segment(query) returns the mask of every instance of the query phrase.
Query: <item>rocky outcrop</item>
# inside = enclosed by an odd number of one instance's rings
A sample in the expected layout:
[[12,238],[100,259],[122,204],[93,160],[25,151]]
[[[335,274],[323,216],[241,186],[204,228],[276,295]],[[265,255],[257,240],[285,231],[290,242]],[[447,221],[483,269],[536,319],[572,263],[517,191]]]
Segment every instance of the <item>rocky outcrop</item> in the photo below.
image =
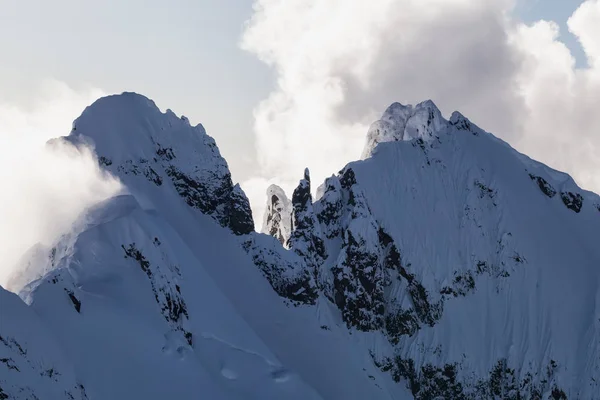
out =
[[[141,250],[137,248],[135,243],[130,243],[126,246],[121,246],[124,252],[126,258],[132,259],[140,268],[147,277],[150,283],[155,300],[159,308],[161,313],[173,331],[182,333],[190,346],[193,344],[193,338],[187,327],[189,318],[186,303],[181,293],[181,289],[177,281],[181,278],[179,268],[175,265],[170,265],[165,262],[164,266],[154,265],[145,257]],[[155,247],[159,247],[162,243],[156,237],[153,243]]]
[[[364,149],[362,157],[364,159],[370,157],[379,143],[397,141],[409,141],[413,139],[421,139],[427,141],[433,138],[448,126],[448,122],[442,116],[440,111],[432,101],[428,100],[415,106],[409,105],[403,105],[399,103],[393,103],[384,113],[381,119],[372,124],[367,135],[367,143]],[[463,123],[457,125],[461,127],[466,127],[467,125]]]
[[292,228],[292,203],[287,197],[284,191],[279,186],[271,185],[267,190],[267,206],[264,215],[262,233],[275,237],[282,245],[286,246],[289,239]]
[[580,194],[576,193],[568,192],[561,192],[561,198],[565,206],[571,210],[577,213],[581,211],[583,204],[583,198]]
[[321,226],[324,236],[329,239],[339,236],[341,233],[340,220],[343,214],[345,204],[344,203],[342,188],[340,180],[338,177],[333,176],[325,180],[323,187],[323,193],[319,201],[320,206],[317,214],[317,218]]
[[324,260],[327,256],[318,221],[313,206],[309,170],[306,169],[304,175],[297,188],[294,190],[292,198],[292,214],[291,218],[292,226],[292,230],[289,238],[287,244],[290,249],[303,258],[318,280],[319,270]]
[[[0,286],[0,400],[25,400],[50,398],[60,400],[88,400],[86,389],[80,382],[72,365],[67,359],[58,341],[48,334],[38,315],[14,294],[6,291]],[[61,278],[56,278],[56,284],[52,284],[63,297],[66,305],[70,303],[76,305],[75,301],[71,302],[69,295],[74,293],[74,288],[67,282],[61,282]],[[75,309],[71,308],[73,314],[78,313]]]
[[484,131],[459,112],[455,111],[451,116],[449,120],[449,125],[458,131],[465,131],[470,133],[474,135],[474,136],[478,136],[484,132]]
[[307,265],[305,261],[292,252],[285,249],[274,238],[261,234],[252,234],[247,237],[243,243],[243,247],[252,258],[253,262],[260,270],[278,295],[295,305],[304,304],[315,304],[316,300],[319,295],[313,272]]
[[231,191],[223,214],[226,216],[222,225],[230,228],[234,234],[239,235],[247,234],[254,231],[254,222],[252,216],[252,212],[249,201],[240,185],[236,184]]
[[461,382],[459,376],[463,366],[459,363],[450,363],[439,366],[432,364],[426,364],[418,368],[412,359],[398,356],[393,358],[387,357],[380,361],[372,354],[375,364],[382,370],[390,373],[396,382],[406,381],[407,387],[412,393],[415,400],[430,400],[439,398],[457,400],[494,400],[498,399],[509,400],[530,399],[568,400],[567,396],[556,381],[555,373],[559,367],[556,361],[552,360],[542,369],[543,373],[526,373],[522,375],[514,368],[510,367],[507,360],[503,358],[499,359],[483,377],[468,383]]
[[550,198],[553,198],[556,194],[557,192],[552,185],[548,182],[542,177],[534,175],[530,173],[529,176],[532,180],[536,182],[539,188],[542,192],[545,195]]
[[[254,233],[246,237],[242,244],[245,251],[251,256],[254,263],[269,282],[277,294],[293,305],[307,304],[314,305],[319,295],[316,280],[318,273],[318,267],[322,261],[324,253],[323,243],[317,230],[317,226],[312,207],[312,198],[310,192],[310,178],[307,170],[291,201],[287,197],[284,190],[274,184],[267,189],[267,206],[265,211],[262,230],[263,234]],[[286,250],[292,243],[295,251]]]
[[344,190],[346,201],[345,217],[340,226],[341,250],[331,270],[333,277],[333,298],[347,324],[365,331],[377,329],[383,326],[386,303],[384,296],[384,289],[389,280],[386,276],[387,272],[384,265],[384,255],[377,236],[379,228],[371,214],[366,201],[355,179],[353,169],[348,169],[341,175],[341,186]]
[[[397,342],[402,335],[412,335],[423,325],[433,325],[441,315],[442,304],[432,302],[426,290],[416,277],[403,266],[399,249],[392,238],[373,216],[352,168],[345,168],[339,175],[328,178],[323,186],[321,198],[313,204],[310,192],[310,177],[307,169],[292,198],[292,229],[288,245],[290,250],[297,255],[307,270],[312,272],[316,283],[315,288],[303,278],[304,286],[311,288],[310,293],[320,293],[338,308],[347,326],[363,331],[384,330],[392,342]],[[283,272],[267,261],[268,257],[261,257],[255,246],[253,251],[255,262],[263,271],[276,291],[283,297],[290,299],[289,291],[281,287],[296,287],[289,284],[290,280],[281,278]],[[404,291],[410,300],[408,304],[399,305],[389,292]],[[279,192],[272,204],[279,204],[286,196]],[[328,242],[335,252],[328,254],[325,250]],[[272,235],[278,239],[278,229],[272,229]],[[303,268],[287,268],[299,271]],[[296,272],[295,276],[307,276]],[[279,282],[287,282],[284,286]]]

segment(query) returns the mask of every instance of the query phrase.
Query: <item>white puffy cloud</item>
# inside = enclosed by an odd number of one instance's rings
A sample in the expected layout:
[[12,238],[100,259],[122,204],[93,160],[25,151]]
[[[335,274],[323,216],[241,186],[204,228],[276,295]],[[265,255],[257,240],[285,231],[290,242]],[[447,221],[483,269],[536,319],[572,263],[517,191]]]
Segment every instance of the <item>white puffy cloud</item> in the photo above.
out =
[[0,286],[5,284],[18,260],[29,248],[37,243],[49,244],[70,229],[77,216],[88,206],[113,194],[121,188],[119,182],[99,170],[93,150],[55,143],[51,146],[45,145],[49,139],[68,134],[73,120],[94,100],[103,94],[99,89],[89,89],[79,92],[58,81],[47,81],[42,86],[29,106],[16,106],[12,103],[0,101],[0,228]]
[[255,0],[253,16],[246,25],[241,45],[273,68],[277,74],[276,88],[255,110],[255,128],[260,175],[243,186],[252,192],[251,200],[258,222],[263,210],[264,196],[254,198],[255,193],[263,192],[275,176],[287,191],[292,189],[306,166],[310,167],[314,180],[318,182],[360,156],[368,125],[393,101],[413,103],[431,98],[446,115],[458,109],[485,129],[502,137],[518,149],[556,168],[566,170],[586,187],[600,190],[600,179],[594,178],[600,127],[599,113],[593,111],[600,103],[598,86],[600,47],[600,0],[586,0],[569,19],[569,28],[580,40],[589,60],[589,68],[578,70],[569,49],[558,40],[558,26],[546,20],[527,26],[512,15],[513,1],[506,0]]
[[577,36],[584,49],[588,59],[588,63],[595,68],[600,68],[600,1],[596,0],[587,0],[579,7],[568,21],[568,26],[570,31]]
[[526,56],[517,76],[519,92],[525,102],[526,114],[522,121],[523,126],[513,144],[521,151],[560,170],[570,173],[580,185],[587,189],[600,191],[600,177],[596,172],[600,167],[600,115],[597,111],[600,104],[600,64],[596,61],[600,44],[600,34],[596,34],[600,25],[600,0],[588,0],[581,5],[569,20],[568,24],[570,31],[578,37],[589,60],[589,66],[582,69],[575,69],[575,61],[568,48],[559,41],[559,28],[554,22],[540,21],[530,26],[521,25],[514,33],[513,46]]

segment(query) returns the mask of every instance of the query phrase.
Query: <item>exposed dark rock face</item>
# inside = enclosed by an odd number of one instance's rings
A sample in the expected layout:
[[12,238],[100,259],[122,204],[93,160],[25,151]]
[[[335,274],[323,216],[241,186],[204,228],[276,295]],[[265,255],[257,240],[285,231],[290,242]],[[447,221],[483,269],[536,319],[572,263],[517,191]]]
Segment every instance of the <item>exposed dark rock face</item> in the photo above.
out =
[[447,286],[442,289],[440,293],[447,295],[451,295],[455,297],[464,296],[475,290],[475,280],[472,272],[468,271],[462,275],[457,273],[456,272],[452,282],[452,286]]
[[[342,241],[340,254],[332,269],[334,277],[334,298],[348,325],[363,330],[373,330],[383,328],[392,342],[397,342],[400,336],[414,334],[422,324],[433,325],[441,315],[442,303],[432,303],[427,292],[415,276],[409,272],[402,262],[400,251],[394,240],[373,217],[363,193],[351,168],[347,168],[341,173],[339,178],[342,195],[333,197],[337,201],[340,197],[345,199],[345,206],[340,216],[336,217]],[[400,284],[407,292],[412,304],[411,308],[400,308],[394,298],[386,297],[386,286]],[[319,205],[324,209],[332,209],[326,202],[324,197]]]
[[225,175],[224,179],[219,179],[218,174],[207,174],[212,176],[206,184],[201,181],[184,173],[176,167],[172,165],[166,169],[166,174],[172,181],[178,193],[186,202],[189,206],[197,209],[206,214],[211,216],[223,226],[228,227],[237,235],[247,234],[254,231],[254,224],[248,199],[239,185],[233,186],[229,172]]
[[479,198],[482,199],[487,197],[488,198],[492,200],[494,206],[498,205],[494,201],[497,195],[496,191],[489,187],[484,183],[478,180],[476,180],[474,184],[479,190]]
[[315,304],[318,294],[316,283],[313,275],[302,258],[296,257],[288,251],[282,248],[273,238],[260,235],[250,235],[243,244],[244,249],[251,255],[255,264],[262,272],[278,295],[289,300],[294,304]]
[[127,187],[138,187],[145,180],[164,190],[175,190],[188,205],[211,217],[224,227],[229,227],[237,236],[255,231],[248,199],[240,187],[233,184],[227,163],[221,155],[213,138],[209,136],[201,125],[191,126],[188,119],[184,116],[178,117],[171,111],[162,113],[151,100],[134,93],[121,94],[100,99],[86,109],[74,123],[72,133],[65,139],[77,145],[94,142],[100,165],[119,177]]
[[11,358],[0,358],[0,363],[3,363],[6,367],[6,368],[17,371],[18,372],[20,371],[18,367],[15,364],[14,360]]
[[396,311],[389,310],[385,318],[385,332],[392,344],[398,344],[402,336],[413,336],[420,328],[420,321],[414,309],[400,309]]
[[473,131],[473,127],[471,123],[468,119],[458,112],[454,112],[449,121],[450,125],[454,126],[457,130],[467,131],[472,132],[476,135],[478,134],[474,132]]
[[[307,170],[304,178],[294,193],[293,200],[289,200],[282,189],[274,185],[270,186],[267,191],[267,204],[262,230],[264,234],[249,234],[242,243],[243,247],[269,282],[278,295],[295,305],[304,304],[314,304],[319,295],[316,280],[318,273],[318,268],[324,256],[324,249],[312,207],[312,198],[310,192],[310,178]],[[289,251],[284,248],[292,243],[295,247],[293,251]],[[297,228],[294,234],[290,235],[293,225]]]
[[449,120],[449,125],[455,129],[458,132],[464,131],[470,133],[475,136],[478,136],[484,133],[484,131],[466,117],[459,112],[455,110],[452,114]]
[[[334,289],[333,297],[347,324],[365,331],[381,328],[384,322],[385,308],[384,289],[389,280],[386,276],[385,259],[384,249],[378,241],[379,227],[371,215],[364,197],[354,178],[354,173],[347,171],[342,179],[342,187],[347,187],[347,226],[342,226],[341,231],[342,244],[340,253],[331,271],[333,275]],[[372,246],[374,238],[378,245]]]
[[227,218],[226,226],[230,228],[234,234],[239,235],[247,234],[254,231],[254,224],[252,216],[252,212],[249,201],[239,184],[236,184],[230,193],[227,205],[225,209],[225,214]]
[[576,193],[568,192],[561,192],[561,198],[566,207],[577,213],[581,211],[583,204],[583,198],[580,194]]
[[[192,345],[192,335],[187,329],[187,321],[189,317],[186,304],[179,285],[177,283],[180,273],[177,266],[153,266],[136,246],[134,242],[126,246],[122,245],[126,258],[130,258],[134,260],[149,279],[155,299],[161,313],[173,330],[182,332],[189,344]],[[167,270],[169,274],[165,274]]]
[[[343,319],[348,326],[364,331],[384,329],[391,341],[398,342],[400,336],[413,334],[423,325],[434,325],[441,315],[442,303],[431,302],[427,292],[414,275],[403,266],[399,249],[393,239],[373,217],[352,168],[346,168],[336,177],[328,178],[322,188],[322,195],[315,207],[310,191],[310,178],[308,169],[293,194],[291,204],[292,231],[287,245],[299,258],[301,266],[282,268],[267,260],[273,257],[283,261],[283,257],[272,248],[267,249],[249,241],[244,245],[277,292],[285,298],[306,303],[314,302],[320,292],[340,309]],[[274,222],[285,221],[285,194],[279,194],[268,203],[269,226],[267,232],[280,240],[281,231]],[[399,308],[394,299],[386,296],[386,288],[396,282],[401,282],[411,301],[412,306],[408,308]],[[333,254],[326,254],[325,241],[334,241],[340,250]],[[302,287],[302,298],[292,295],[298,286]],[[286,269],[293,272],[294,280],[284,277]],[[304,270],[310,271],[315,281],[309,281]]]
[[552,186],[550,183],[549,183],[543,178],[539,176],[536,176],[532,174],[528,174],[533,181],[537,182],[538,186],[543,193],[548,197],[551,198],[555,196],[557,192]]
[[75,295],[72,291],[68,290],[65,287],[65,291],[68,295],[70,299],[74,306],[75,310],[79,313],[81,312],[81,302]]
[[341,234],[340,219],[343,213],[344,205],[341,182],[339,178],[335,177],[330,177],[325,182],[324,192],[320,202],[323,205],[317,215],[317,219],[321,225],[324,234],[326,238],[331,239]]
[[324,243],[322,239],[319,225],[313,207],[309,172],[306,168],[304,177],[294,191],[292,198],[292,230],[288,243],[288,247],[305,260],[306,263],[313,272],[315,276],[318,276],[319,268],[326,256]]
[[491,368],[487,376],[471,383],[461,383],[457,375],[462,369],[461,363],[444,364],[440,366],[429,364],[417,367],[412,359],[398,356],[377,361],[372,354],[376,366],[385,372],[389,372],[396,382],[404,381],[416,400],[433,400],[437,399],[460,400],[498,400],[517,400],[528,399],[532,400],[553,399],[567,400],[566,394],[554,382],[554,374],[558,364],[552,359],[542,375],[527,373],[521,378],[516,370],[509,367],[506,359],[499,359],[495,365]]
[[[24,332],[10,328],[15,328],[3,320],[0,324],[0,400],[17,399],[45,399],[51,394],[41,389],[33,380],[63,389],[52,394],[59,394],[59,397],[51,397],[69,400],[87,400],[88,398],[82,385],[78,384],[68,378],[63,370],[64,364],[55,365],[56,360],[49,358],[44,354],[40,353],[40,348],[30,344],[31,336],[21,336]],[[64,288],[65,292],[73,292]],[[46,332],[34,332],[38,334]]]
[[342,259],[333,267],[332,271],[334,278],[334,295],[335,303],[342,312],[343,318],[349,326],[353,326],[361,330],[367,331],[380,328],[383,324],[383,319],[385,311],[384,294],[384,287],[385,279],[383,269],[378,266],[378,254],[373,252],[365,251],[365,244],[364,238],[355,238],[351,230],[346,230],[344,236]]

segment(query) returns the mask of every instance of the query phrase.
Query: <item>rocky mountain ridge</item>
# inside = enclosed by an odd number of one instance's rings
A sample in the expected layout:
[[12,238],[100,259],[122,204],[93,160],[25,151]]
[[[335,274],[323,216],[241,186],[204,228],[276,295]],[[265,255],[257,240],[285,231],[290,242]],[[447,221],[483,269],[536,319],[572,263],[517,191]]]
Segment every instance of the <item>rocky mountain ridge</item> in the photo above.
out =
[[[598,311],[585,316],[588,331],[568,345],[552,337],[538,350],[532,350],[537,339],[531,337],[529,317],[513,322],[509,309],[529,303],[531,312],[546,301],[526,297],[540,287],[540,274],[551,274],[540,260],[554,257],[536,257],[539,249],[565,259],[564,240],[545,242],[546,231],[534,229],[541,225],[556,232],[584,231],[587,243],[600,227],[597,195],[579,189],[570,177],[524,157],[456,112],[446,121],[431,100],[413,107],[394,103],[370,129],[362,160],[348,165],[337,175],[327,179],[318,192],[321,196],[313,203],[306,172],[293,196],[291,213],[277,218],[285,220],[301,212],[304,224],[293,226],[288,248],[303,258],[317,283],[316,291],[337,307],[349,330],[382,333],[391,349],[380,351],[378,345],[372,345],[373,360],[382,370],[390,372],[396,381],[405,381],[416,399],[447,398],[533,399],[596,398],[599,363],[591,354],[598,354]],[[578,307],[598,302],[597,257],[585,252],[580,283],[590,288],[586,295],[576,294]],[[565,377],[580,362],[563,353],[562,357],[552,351],[553,346],[576,348],[583,339],[590,370],[576,372],[577,384]],[[483,357],[471,349],[466,337],[452,334],[467,329],[474,324],[483,338],[480,351],[490,353],[485,344],[504,343],[494,356]],[[497,332],[485,326],[490,315],[502,315],[510,326],[498,326]],[[545,335],[566,338],[558,322],[554,329],[546,327]],[[565,281],[573,284],[568,265],[557,265]],[[489,303],[486,309],[473,305],[458,309],[468,301]],[[517,218],[511,218],[513,206],[528,209]],[[541,246],[528,247],[531,235],[542,241]],[[520,343],[520,354],[505,350],[515,346],[510,340]],[[514,166],[506,177],[501,170],[507,162]],[[559,318],[574,319],[566,309]],[[545,207],[547,214],[536,212],[531,208]],[[526,280],[517,290],[515,280]],[[576,225],[566,229],[564,219]],[[514,204],[517,197],[528,205]],[[508,340],[496,336],[504,331]],[[270,234],[269,223],[262,230]],[[527,195],[516,197],[514,190]],[[509,292],[523,290],[518,296]]]
[[600,253],[594,241],[600,230],[600,198],[580,189],[570,177],[526,157],[455,112],[448,121],[430,100],[412,107],[394,103],[369,130],[363,160],[350,163],[315,190],[308,169],[290,199],[278,186],[269,187],[262,233],[255,232],[247,197],[233,182],[225,161],[204,129],[169,111],[161,113],[152,101],[135,93],[103,98],[86,109],[65,141],[76,146],[93,145],[101,166],[121,180],[126,191],[88,210],[69,232],[48,249],[38,245],[25,256],[23,268],[10,286],[22,299],[0,289],[0,399],[67,399],[196,398],[200,393],[212,399],[597,399],[600,392],[600,270]]

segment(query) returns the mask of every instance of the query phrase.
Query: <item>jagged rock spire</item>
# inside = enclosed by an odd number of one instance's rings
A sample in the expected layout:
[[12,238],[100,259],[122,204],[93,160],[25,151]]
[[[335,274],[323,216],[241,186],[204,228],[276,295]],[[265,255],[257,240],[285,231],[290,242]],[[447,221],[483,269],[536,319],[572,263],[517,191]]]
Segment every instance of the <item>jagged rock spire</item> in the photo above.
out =
[[310,177],[308,167],[304,172],[304,179],[300,180],[298,187],[294,190],[292,198],[292,216],[291,220],[292,228],[292,232],[288,241],[289,248],[294,250],[299,255],[304,257],[310,267],[314,269],[316,275],[319,266],[326,256],[324,245],[316,215],[313,206],[311,192]]
[[262,233],[264,233],[274,237],[285,246],[289,239],[292,226],[292,203],[287,197],[283,189],[276,185],[271,185],[267,190],[267,206],[265,211],[262,229]]
[[228,220],[225,226],[228,226],[234,234],[238,235],[247,234],[254,231],[254,223],[252,217],[252,212],[249,201],[239,184],[236,184],[231,191],[225,212],[227,216]]

